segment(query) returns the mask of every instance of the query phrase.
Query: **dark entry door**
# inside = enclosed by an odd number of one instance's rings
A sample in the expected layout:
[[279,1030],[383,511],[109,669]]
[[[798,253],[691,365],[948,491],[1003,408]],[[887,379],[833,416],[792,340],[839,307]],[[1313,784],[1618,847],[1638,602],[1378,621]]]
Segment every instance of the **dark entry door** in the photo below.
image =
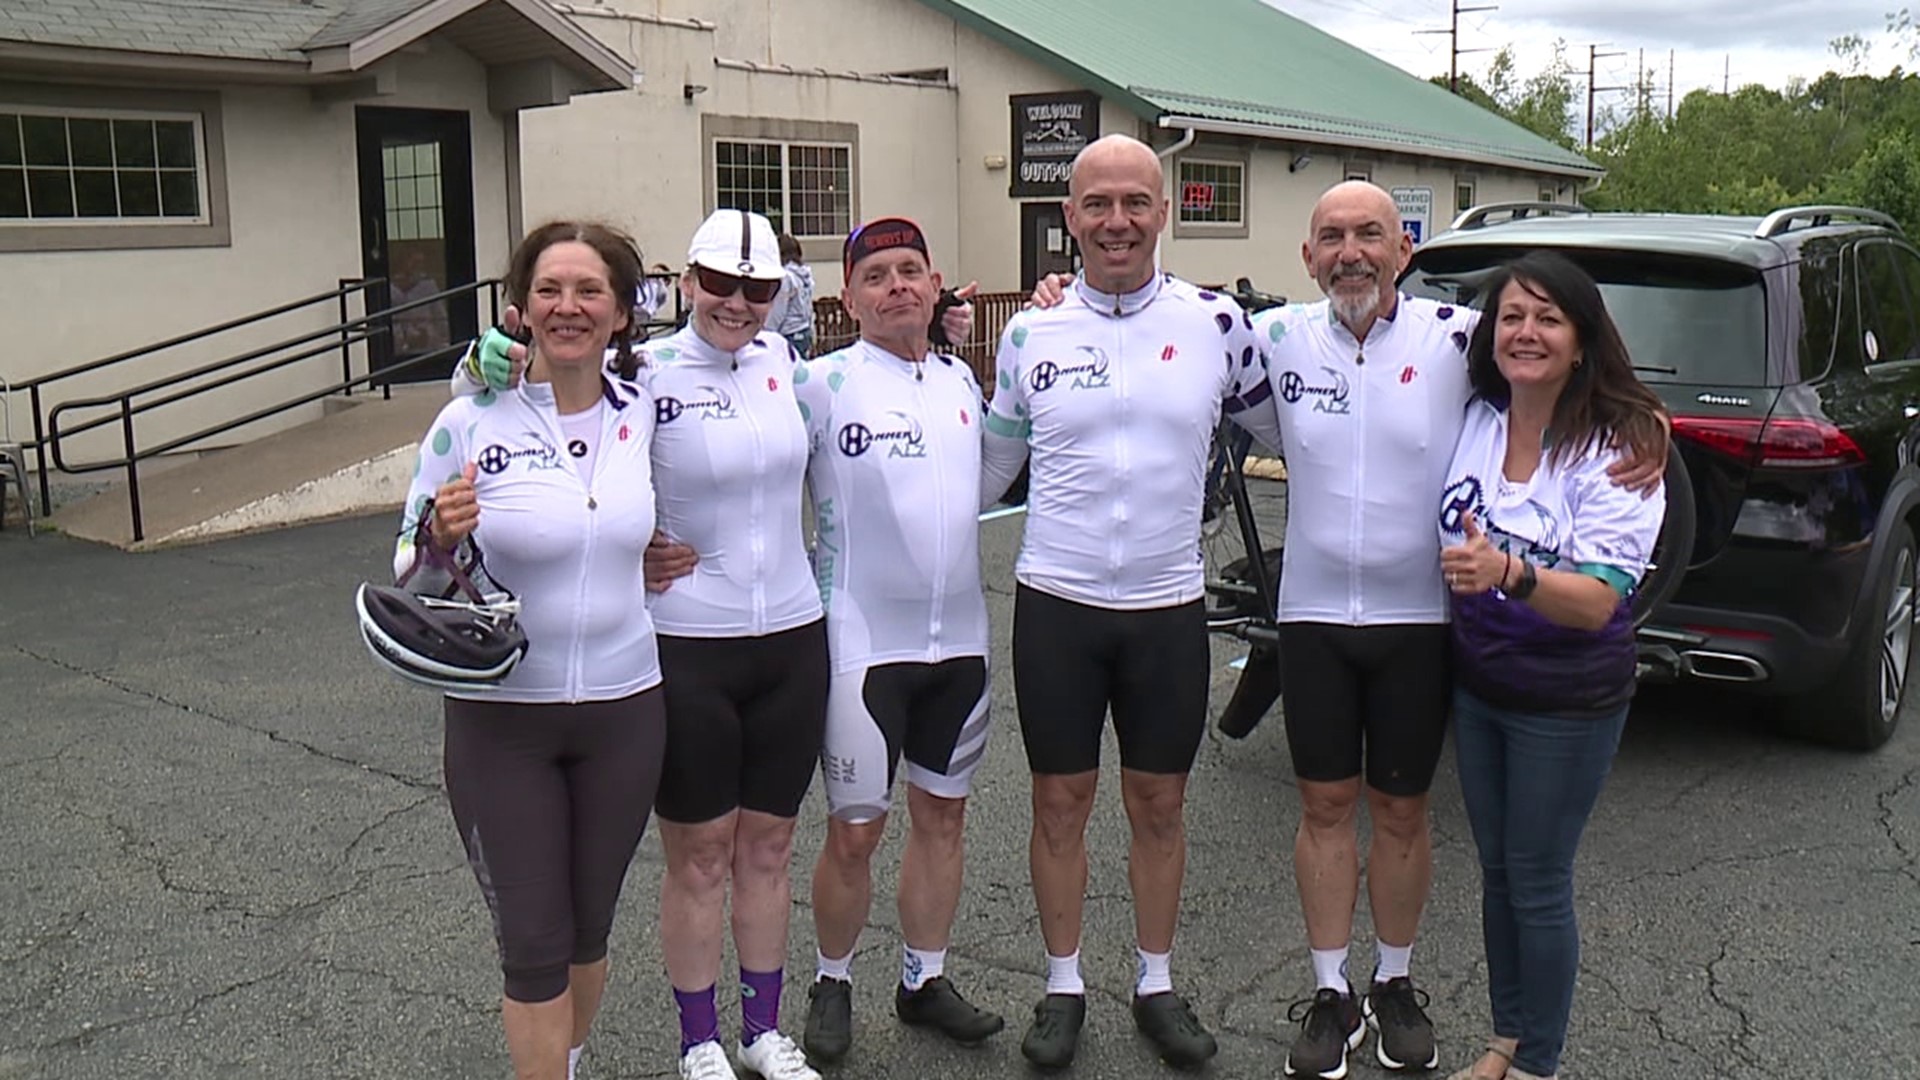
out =
[[1063,205],[1057,201],[1022,203],[1021,208],[1021,289],[1029,289],[1042,277],[1050,273],[1074,274],[1078,271],[1080,260],[1076,244],[1067,232]]
[[[376,335],[369,343],[372,366],[377,372],[474,337],[477,325],[475,302],[471,294],[410,307],[412,302],[475,280],[474,223],[469,114],[457,111],[360,107],[356,109],[360,217],[364,276],[388,281],[368,291],[368,311],[404,308],[374,324]],[[393,373],[392,381],[419,381],[445,378],[454,363],[452,353],[437,362],[420,363]]]

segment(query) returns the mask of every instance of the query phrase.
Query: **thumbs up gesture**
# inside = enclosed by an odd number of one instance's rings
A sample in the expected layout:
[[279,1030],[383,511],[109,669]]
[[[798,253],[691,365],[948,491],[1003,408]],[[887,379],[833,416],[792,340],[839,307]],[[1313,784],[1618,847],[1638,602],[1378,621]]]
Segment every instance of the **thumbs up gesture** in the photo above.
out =
[[1502,584],[1511,557],[1493,545],[1480,528],[1472,511],[1463,513],[1462,523],[1466,538],[1464,543],[1444,548],[1441,553],[1442,569],[1449,588],[1455,595],[1476,595]]
[[477,526],[480,510],[474,483],[477,473],[476,463],[468,462],[462,468],[461,475],[440,485],[435,494],[430,529],[434,544],[444,551],[452,551],[473,532]]

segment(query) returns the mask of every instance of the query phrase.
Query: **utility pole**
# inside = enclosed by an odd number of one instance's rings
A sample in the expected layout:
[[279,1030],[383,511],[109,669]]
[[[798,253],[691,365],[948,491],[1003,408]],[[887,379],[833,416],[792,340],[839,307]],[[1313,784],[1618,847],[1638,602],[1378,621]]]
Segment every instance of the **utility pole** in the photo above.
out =
[[1670,122],[1674,114],[1675,51],[1670,48],[1669,61],[1669,80],[1667,88],[1667,117]]
[[1445,30],[1434,29],[1415,31],[1415,35],[1426,34],[1447,34],[1450,38],[1450,62],[1449,91],[1458,95],[1458,59],[1464,53],[1493,51],[1487,48],[1472,48],[1464,49],[1459,46],[1459,19],[1461,14],[1499,10],[1497,5],[1490,5],[1463,7],[1460,0],[1451,0],[1451,17],[1450,28]]
[[1626,87],[1615,86],[1601,87],[1596,85],[1597,63],[1598,59],[1625,56],[1625,52],[1598,52],[1599,44],[1589,44],[1589,67],[1586,72],[1589,80],[1587,99],[1586,145],[1589,150],[1593,147],[1595,135],[1595,97],[1598,92],[1626,89]]
[[1725,67],[1723,77],[1723,96],[1730,96],[1730,52],[1725,56]]

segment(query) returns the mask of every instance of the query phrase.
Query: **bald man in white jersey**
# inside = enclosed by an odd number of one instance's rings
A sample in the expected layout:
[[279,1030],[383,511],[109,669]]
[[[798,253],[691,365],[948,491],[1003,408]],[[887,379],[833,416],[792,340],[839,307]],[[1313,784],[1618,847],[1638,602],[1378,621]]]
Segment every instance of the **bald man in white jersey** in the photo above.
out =
[[[1065,208],[1067,225],[1087,260],[1058,307],[1024,312],[1010,321],[1002,337],[984,450],[982,501],[996,500],[1030,454],[1031,482],[1024,539],[1018,559],[1013,652],[1019,715],[1033,783],[1032,882],[1047,954],[1047,986],[1021,1050],[1036,1066],[1058,1069],[1072,1062],[1086,1012],[1078,954],[1088,873],[1085,834],[1099,776],[1101,737],[1110,710],[1121,758],[1121,789],[1133,835],[1127,863],[1134,901],[1138,970],[1132,1009],[1136,1025],[1168,1064],[1195,1068],[1215,1055],[1218,1045],[1171,983],[1170,958],[1184,875],[1186,782],[1204,729],[1209,677],[1199,526],[1207,453],[1219,416],[1258,406],[1269,392],[1261,346],[1246,315],[1232,302],[1156,270],[1155,247],[1169,215],[1161,161],[1145,143],[1116,134],[1090,144],[1076,161]],[[1274,440],[1271,409],[1253,409],[1250,423]]]

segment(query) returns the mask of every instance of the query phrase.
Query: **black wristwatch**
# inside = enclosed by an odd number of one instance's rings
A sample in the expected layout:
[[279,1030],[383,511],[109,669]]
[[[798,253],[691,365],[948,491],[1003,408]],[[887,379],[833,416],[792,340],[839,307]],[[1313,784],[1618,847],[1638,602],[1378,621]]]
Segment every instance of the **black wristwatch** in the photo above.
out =
[[1519,580],[1510,588],[1505,591],[1509,597],[1519,600],[1525,600],[1534,592],[1538,584],[1537,572],[1533,564],[1529,561],[1523,558],[1520,563],[1522,568]]

